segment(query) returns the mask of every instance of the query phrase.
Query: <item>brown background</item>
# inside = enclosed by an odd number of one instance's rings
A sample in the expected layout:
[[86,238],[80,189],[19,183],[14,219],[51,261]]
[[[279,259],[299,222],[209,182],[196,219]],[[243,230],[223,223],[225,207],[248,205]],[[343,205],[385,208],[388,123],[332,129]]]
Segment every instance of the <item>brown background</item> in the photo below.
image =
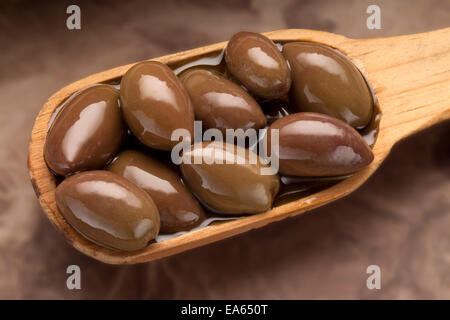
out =
[[[54,92],[72,81],[108,68],[228,39],[233,33],[243,29],[260,32],[286,28],[309,28],[325,30],[353,37],[377,37],[420,32],[450,26],[450,1],[297,1],[289,0],[267,1],[206,1],[121,1],[72,2],[2,1],[0,6],[0,298],[140,298],[251,298],[282,299],[313,298],[450,298],[450,125],[445,123],[414,136],[399,144],[376,174],[359,190],[348,197],[320,209],[217,243],[162,260],[135,266],[107,266],[84,256],[65,243],[43,215],[29,182],[26,168],[27,144],[34,119],[46,99]],[[73,2],[79,4],[82,12],[82,31],[68,31],[65,25],[66,7]],[[379,4],[382,12],[382,30],[368,30],[365,25],[367,4]],[[66,266],[78,264],[82,271],[82,291],[66,290]],[[380,265],[382,272],[382,289],[371,291],[366,288],[366,267],[372,264]]]

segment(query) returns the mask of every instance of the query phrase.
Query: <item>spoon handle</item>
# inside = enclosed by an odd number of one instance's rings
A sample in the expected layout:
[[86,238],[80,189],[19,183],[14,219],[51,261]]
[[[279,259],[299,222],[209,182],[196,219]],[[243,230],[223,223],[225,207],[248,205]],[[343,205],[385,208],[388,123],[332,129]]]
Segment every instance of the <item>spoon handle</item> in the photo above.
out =
[[384,135],[383,140],[391,147],[398,141],[418,131],[450,118],[450,28],[447,28],[429,32],[395,37],[345,41],[338,47],[352,59],[359,66],[373,88],[378,99],[382,113],[382,118],[380,124],[380,135]]

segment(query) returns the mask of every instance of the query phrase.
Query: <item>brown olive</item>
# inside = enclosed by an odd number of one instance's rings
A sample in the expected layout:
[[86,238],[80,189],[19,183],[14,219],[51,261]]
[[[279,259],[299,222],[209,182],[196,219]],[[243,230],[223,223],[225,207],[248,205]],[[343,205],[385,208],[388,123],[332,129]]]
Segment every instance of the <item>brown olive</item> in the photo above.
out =
[[160,215],[161,233],[171,233],[189,230],[199,225],[205,219],[203,210],[198,202],[182,183],[181,178],[177,173],[159,161],[141,152],[132,150],[127,150],[120,153],[114,161],[108,166],[108,170],[120,175],[131,181],[149,194],[154,201],[158,209]]
[[66,103],[63,108],[57,115],[49,130],[45,143],[44,154],[46,162],[50,169],[57,174],[65,176],[78,171],[100,169],[110,160],[119,149],[124,133],[123,122],[119,106],[119,92],[114,87],[107,85],[95,85],[82,90]]
[[154,61],[146,61],[137,64],[128,70],[121,80],[121,86],[120,95],[124,117],[132,133],[143,143],[149,147],[162,150],[170,150],[179,141],[171,141],[171,136],[174,130],[179,129],[185,129],[193,138],[194,122],[194,111],[188,95],[178,79],[170,69],[164,64]]
[[216,128],[225,133],[227,129],[241,129],[245,130],[251,128],[258,129],[266,126],[266,119],[258,103],[243,89],[238,85],[227,79],[205,70],[193,70],[183,76],[182,82],[188,93],[194,106],[195,116],[197,120],[201,120],[205,128]]
[[278,130],[279,138],[279,143],[272,147],[271,134],[268,134],[269,155],[279,157],[279,172],[284,175],[301,176],[333,176],[349,174],[358,171],[371,163],[374,157],[368,145],[355,129],[338,119],[319,113],[309,113],[305,112],[288,115],[274,122],[267,130]]
[[274,43],[269,39],[261,34],[249,32],[239,32],[233,36],[226,47],[225,58],[228,70],[235,77],[247,88],[254,94],[262,98],[271,99],[279,98],[287,94],[291,85],[291,77],[289,68],[285,59]]
[[61,213],[70,225],[85,237],[103,246],[119,250],[130,251],[141,249],[147,245],[149,241],[155,238],[159,232],[160,224],[158,209],[149,195],[141,189],[123,177],[108,171],[98,170],[96,171],[88,171],[74,175],[64,180],[56,189],[56,203]]
[[279,177],[275,174],[264,174],[263,168],[267,169],[268,165],[261,163],[261,160],[257,154],[247,149],[227,143],[217,142],[200,142],[193,145],[187,150],[183,150],[181,169],[183,179],[189,187],[205,205],[215,212],[229,214],[255,213],[265,211],[271,208],[274,199],[279,189]]
[[350,60],[338,51],[327,46],[310,42],[294,42],[283,45],[283,52],[291,67],[293,80],[290,95],[299,111],[316,112],[323,113],[342,120],[354,127],[361,128],[367,125],[371,119],[373,107],[373,99],[365,80],[357,68],[352,64]]

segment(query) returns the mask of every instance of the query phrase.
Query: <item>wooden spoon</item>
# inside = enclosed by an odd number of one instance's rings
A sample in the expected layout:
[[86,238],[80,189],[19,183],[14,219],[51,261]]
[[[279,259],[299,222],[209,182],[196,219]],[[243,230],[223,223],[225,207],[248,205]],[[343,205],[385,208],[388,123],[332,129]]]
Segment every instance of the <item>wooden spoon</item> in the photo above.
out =
[[[113,264],[131,264],[144,262],[168,256],[238,234],[288,217],[297,215],[326,204],[349,194],[369,178],[387,156],[394,144],[405,137],[432,125],[450,118],[450,28],[429,32],[388,38],[368,39],[350,39],[343,36],[325,32],[299,29],[280,30],[264,34],[275,41],[287,41],[298,40],[318,42],[337,48],[351,58],[368,80],[378,100],[382,115],[379,125],[379,134],[373,149],[375,158],[371,165],[343,181],[327,189],[306,197],[275,208],[267,212],[208,226],[159,243],[153,243],[138,252],[120,252],[107,249],[90,242],[73,229],[60,214],[55,202],[55,180],[47,167],[43,156],[44,144],[51,116],[55,109],[67,98],[76,91],[95,83],[111,81],[123,75],[133,64],[122,66],[92,75],[64,87],[49,98],[38,115],[33,128],[29,148],[28,164],[31,181],[41,205],[50,221],[76,249],[102,262]],[[217,53],[225,47],[228,42],[223,42],[154,59],[169,65],[176,65],[207,54]]]

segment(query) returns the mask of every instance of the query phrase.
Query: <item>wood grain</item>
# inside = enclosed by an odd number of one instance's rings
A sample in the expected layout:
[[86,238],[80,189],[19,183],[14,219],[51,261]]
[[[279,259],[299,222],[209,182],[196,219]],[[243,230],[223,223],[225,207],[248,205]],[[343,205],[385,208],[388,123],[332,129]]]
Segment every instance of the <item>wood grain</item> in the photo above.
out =
[[[74,92],[91,84],[116,79],[123,75],[133,64],[122,66],[89,76],[63,88],[50,97],[41,110],[34,124],[29,147],[28,164],[31,181],[42,208],[51,222],[77,250],[102,262],[113,264],[127,264],[140,263],[164,257],[229,237],[292,216],[311,210],[347,195],[365,182],[380,165],[396,142],[413,133],[439,122],[450,118],[450,28],[418,34],[387,38],[371,39],[350,39],[343,36],[325,32],[299,29],[280,30],[264,34],[275,41],[287,41],[298,40],[313,41],[329,45],[338,49],[350,57],[363,73],[372,87],[377,98],[382,113],[378,138],[373,148],[375,158],[370,166],[332,187],[312,195],[275,208],[265,213],[255,215],[206,227],[160,243],[153,243],[138,252],[118,252],[101,247],[87,240],[68,225],[57,209],[54,196],[55,182],[44,161],[43,151],[49,120],[56,107]],[[218,52],[226,46],[226,41],[212,45],[153,59],[151,59],[172,65],[206,54]]]

